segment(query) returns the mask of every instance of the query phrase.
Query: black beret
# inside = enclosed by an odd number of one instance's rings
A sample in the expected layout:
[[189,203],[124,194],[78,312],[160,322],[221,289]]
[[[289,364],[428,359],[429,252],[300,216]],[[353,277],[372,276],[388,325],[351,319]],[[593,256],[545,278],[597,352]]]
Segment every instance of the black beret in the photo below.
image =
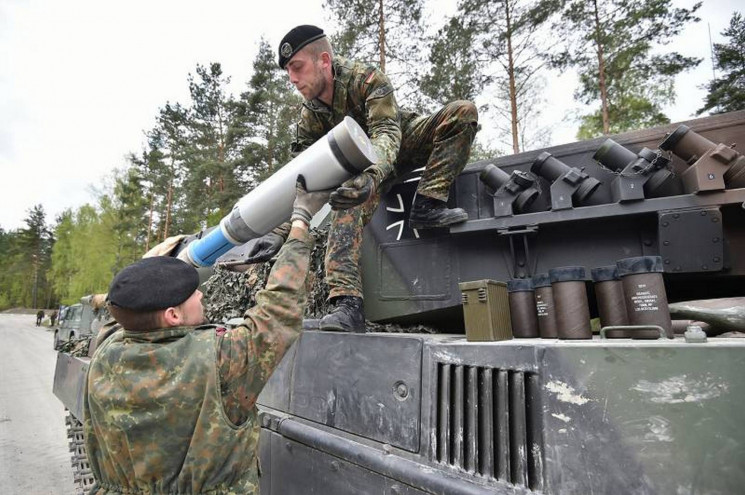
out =
[[300,50],[308,44],[321,38],[326,37],[322,29],[312,25],[302,25],[294,28],[287,33],[279,44],[279,56],[278,63],[280,68],[284,69],[289,60]]
[[115,276],[110,285],[108,293],[108,301],[115,306],[136,311],[151,311],[178,306],[189,298],[195,291],[199,284],[199,278],[197,270],[192,266],[179,259],[165,256],[157,256],[143,259],[124,268]]

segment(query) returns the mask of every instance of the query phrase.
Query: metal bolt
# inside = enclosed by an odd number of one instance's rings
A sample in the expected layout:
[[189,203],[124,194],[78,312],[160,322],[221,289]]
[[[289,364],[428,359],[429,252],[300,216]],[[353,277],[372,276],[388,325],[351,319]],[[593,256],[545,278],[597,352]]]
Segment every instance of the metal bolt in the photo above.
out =
[[667,222],[663,222],[662,225],[662,227],[668,227],[669,223]]
[[340,470],[340,464],[337,460],[331,462],[331,470],[337,472]]
[[718,237],[713,237],[712,242],[715,243],[719,242],[720,238]]
[[717,263],[720,262],[720,257],[716,256],[714,257],[713,258],[713,262]]
[[707,212],[705,211],[701,211],[700,214],[702,216],[706,216],[707,214]]
[[717,223],[719,220],[719,218],[717,217],[712,217],[711,220],[712,222]]
[[664,264],[669,265],[671,262],[671,260],[669,259],[665,259],[664,262]]
[[664,242],[663,240],[663,245],[668,246],[670,245],[670,241],[665,240]]
[[286,449],[290,451],[292,451],[292,444],[290,442],[286,442],[285,445]]
[[525,262],[521,260],[521,261],[518,262],[518,266],[523,267],[525,266]]
[[677,213],[676,212],[673,216],[673,218],[678,219],[680,215]]
[[383,444],[382,448],[385,455],[387,455],[391,454],[392,448],[391,450],[391,446],[388,444]]
[[680,266],[676,266],[674,269],[674,271],[681,271],[681,267]]

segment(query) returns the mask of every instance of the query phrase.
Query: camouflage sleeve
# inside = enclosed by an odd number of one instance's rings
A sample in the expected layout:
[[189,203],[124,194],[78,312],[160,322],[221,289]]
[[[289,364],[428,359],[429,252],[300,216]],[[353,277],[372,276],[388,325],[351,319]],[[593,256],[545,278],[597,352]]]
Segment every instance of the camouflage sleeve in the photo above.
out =
[[308,148],[325,134],[322,122],[319,121],[312,111],[303,106],[301,113],[300,120],[296,126],[296,135],[291,147],[291,153],[293,158],[301,153]]
[[306,300],[305,283],[313,241],[306,230],[293,228],[270,273],[265,289],[259,292],[256,297],[257,304],[246,312],[244,322],[238,327],[217,337],[217,360],[221,388],[228,415],[232,419],[237,417],[244,418],[253,407],[257,397],[271,374],[287,350],[300,334],[303,312]]
[[397,158],[400,147],[402,136],[400,124],[400,111],[394,95],[393,87],[387,76],[378,69],[374,69],[364,80],[360,90],[365,98],[367,114],[367,123],[368,133],[378,157],[378,162],[365,170],[376,176],[379,183],[393,173],[393,165]]
[[291,223],[289,222],[284,222],[284,223],[272,230],[272,233],[279,235],[284,239],[286,240],[288,238],[290,231],[291,227]]

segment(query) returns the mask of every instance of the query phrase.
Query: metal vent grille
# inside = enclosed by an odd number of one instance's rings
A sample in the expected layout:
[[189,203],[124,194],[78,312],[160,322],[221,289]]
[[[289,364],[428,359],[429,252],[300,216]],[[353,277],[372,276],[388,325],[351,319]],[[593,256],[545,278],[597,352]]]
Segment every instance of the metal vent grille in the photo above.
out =
[[433,452],[438,462],[478,475],[538,490],[543,488],[543,443],[540,426],[539,391],[538,377],[536,373],[471,366],[437,363],[436,435]]

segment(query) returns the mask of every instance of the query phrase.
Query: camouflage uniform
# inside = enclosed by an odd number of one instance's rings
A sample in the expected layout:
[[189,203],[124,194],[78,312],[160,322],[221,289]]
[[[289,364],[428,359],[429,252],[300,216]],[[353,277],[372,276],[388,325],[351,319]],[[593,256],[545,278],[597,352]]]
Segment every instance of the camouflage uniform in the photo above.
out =
[[318,100],[305,101],[293,146],[294,154],[303,151],[349,115],[367,132],[378,155],[378,162],[367,169],[380,186],[367,202],[354,208],[333,212],[326,256],[326,279],[330,289],[330,298],[345,295],[362,297],[362,286],[359,265],[363,229],[372,216],[380,201],[380,196],[401,176],[417,168],[425,167],[416,193],[446,202],[453,181],[466,165],[477,127],[477,111],[472,103],[465,101],[452,102],[430,116],[423,116],[400,110],[396,102],[391,83],[385,74],[373,67],[336,56],[333,63],[334,81],[334,94],[331,108]]
[[306,295],[305,283],[312,243],[308,233],[299,229],[293,229],[269,277],[266,288],[257,294],[257,305],[246,312],[243,324],[229,332],[211,325],[166,328],[150,332],[118,331],[100,345],[90,362],[84,399],[84,422],[86,446],[98,494],[207,493],[231,493],[252,494],[258,492],[257,447],[259,432],[255,403],[259,393],[288,348],[299,336]]

